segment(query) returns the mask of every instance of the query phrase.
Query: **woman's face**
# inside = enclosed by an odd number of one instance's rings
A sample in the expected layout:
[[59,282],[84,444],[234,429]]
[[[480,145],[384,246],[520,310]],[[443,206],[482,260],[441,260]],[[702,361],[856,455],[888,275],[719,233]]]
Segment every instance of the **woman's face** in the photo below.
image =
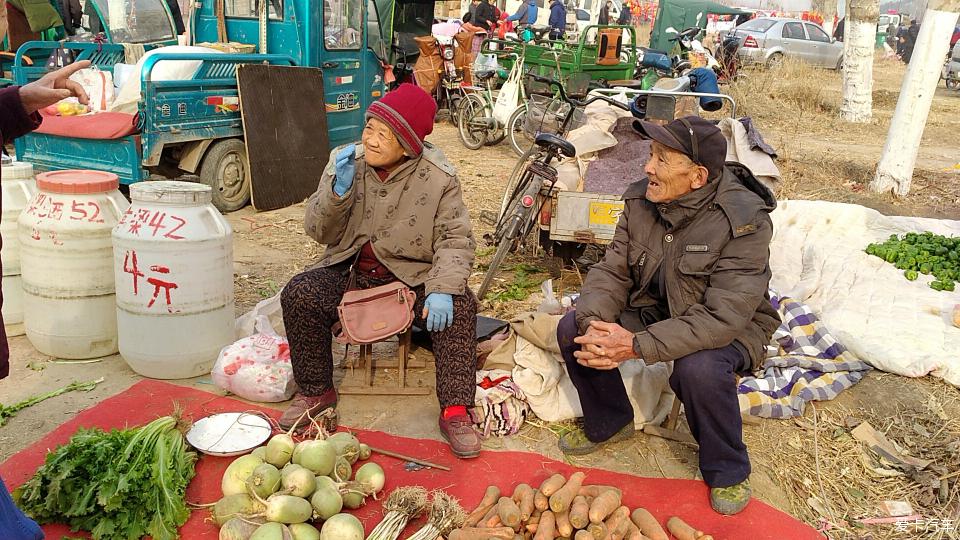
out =
[[370,118],[363,129],[361,141],[364,147],[364,158],[367,164],[373,167],[390,170],[394,168],[402,162],[404,155],[404,150],[392,130],[383,122],[375,118]]

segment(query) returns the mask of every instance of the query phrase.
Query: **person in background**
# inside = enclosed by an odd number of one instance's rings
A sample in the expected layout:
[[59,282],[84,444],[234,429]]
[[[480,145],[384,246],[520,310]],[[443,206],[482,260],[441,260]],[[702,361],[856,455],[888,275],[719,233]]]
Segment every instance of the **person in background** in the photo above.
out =
[[625,3],[621,5],[621,9],[619,17],[617,21],[617,25],[630,26],[632,19],[632,15],[631,8]]
[[[47,74],[38,80],[21,87],[13,86],[0,90],[0,140],[4,146],[17,138],[36,129],[43,120],[37,111],[69,97],[75,97],[83,104],[88,103],[88,98],[82,87],[76,82],[69,80],[70,75],[89,66],[90,61],[80,61]],[[22,513],[14,504],[1,478],[0,481],[0,530],[3,540],[43,540],[44,534],[37,524]],[[9,375],[9,348],[0,315],[0,380]],[[0,305],[2,305],[2,295],[0,295]]]
[[497,20],[494,7],[489,2],[489,0],[480,0],[474,12],[471,23],[480,26],[484,26],[492,31],[496,29]]
[[920,25],[917,20],[912,20],[904,35],[904,49],[901,58],[905,64],[909,64],[911,58],[913,53],[920,30]]
[[551,0],[550,7],[549,25],[551,28],[549,36],[551,40],[561,40],[564,36],[566,25],[566,8],[563,0]]
[[479,4],[479,0],[472,0],[469,5],[468,12],[464,14],[463,18],[463,22],[469,22],[472,20],[476,20],[476,9]]
[[896,35],[897,31],[897,26],[891,21],[886,30],[886,35],[885,40],[887,44],[890,48],[895,50],[897,46],[896,43],[897,39]]
[[833,37],[837,42],[843,42],[844,40],[845,17],[840,19],[836,26],[834,30]]
[[538,13],[537,0],[525,0],[518,9],[518,11],[506,19],[511,22],[516,21],[518,26],[531,25],[536,24]]
[[304,230],[326,248],[321,259],[311,268],[294,276],[281,292],[281,302],[298,394],[278,422],[287,429],[306,427],[305,411],[314,416],[337,406],[338,398],[333,379],[332,329],[339,320],[338,307],[348,287],[366,289],[401,281],[415,293],[414,324],[430,333],[436,364],[436,390],[440,406],[439,430],[456,457],[467,458],[479,456],[481,442],[466,409],[474,404],[476,363],[476,325],[477,299],[466,283],[473,267],[476,245],[454,166],[446,159],[441,150],[423,141],[432,132],[437,105],[432,96],[413,84],[403,84],[369,106],[360,145],[350,144],[333,150],[316,192],[306,203]]
[[610,25],[610,10],[612,6],[612,2],[609,0],[607,0],[604,4],[600,11],[598,19],[598,25]]

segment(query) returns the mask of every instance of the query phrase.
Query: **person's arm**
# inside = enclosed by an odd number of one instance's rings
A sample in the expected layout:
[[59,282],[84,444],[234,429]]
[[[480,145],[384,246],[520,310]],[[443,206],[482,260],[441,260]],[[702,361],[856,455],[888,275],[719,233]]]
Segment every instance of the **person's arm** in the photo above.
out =
[[681,316],[664,320],[648,326],[646,331],[635,334],[634,349],[648,363],[675,360],[698,351],[721,348],[731,344],[749,324],[761,302],[765,301],[771,275],[769,264],[769,244],[772,237],[772,224],[768,215],[764,214],[758,223],[758,230],[754,233],[734,238],[725,246],[710,277],[702,302],[692,306]]
[[467,280],[471,273],[475,257],[476,243],[474,239],[468,211],[463,201],[462,192],[458,179],[454,176],[447,185],[440,201],[433,227],[433,247],[434,253],[432,266],[425,282],[425,294],[440,293],[460,296],[466,292]]
[[5,144],[38,128],[42,120],[37,113],[40,109],[54,104],[63,99],[75,97],[82,103],[86,104],[88,100],[86,93],[78,83],[69,79],[70,75],[89,66],[90,61],[79,61],[45,75],[39,79],[21,87],[15,86],[0,90],[0,140]]
[[355,192],[357,192],[352,181],[342,196],[335,193],[334,186],[336,179],[336,161],[338,154],[343,148],[337,148],[332,151],[326,168],[322,174],[317,191],[307,200],[305,212],[304,227],[306,233],[320,244],[338,244],[346,231],[350,211],[355,201]]
[[523,3],[515,14],[508,17],[507,21],[513,22],[514,21],[522,21],[528,10],[528,7],[526,3]]
[[629,212],[625,211],[620,217],[612,242],[606,249],[603,260],[592,266],[585,280],[576,308],[577,323],[581,333],[586,333],[591,321],[615,322],[626,306],[630,292],[634,285],[628,262],[629,236],[628,232]]
[[41,118],[38,113],[28,114],[22,103],[19,86],[13,86],[0,90],[0,138],[5,145],[15,139],[28,133],[40,126]]

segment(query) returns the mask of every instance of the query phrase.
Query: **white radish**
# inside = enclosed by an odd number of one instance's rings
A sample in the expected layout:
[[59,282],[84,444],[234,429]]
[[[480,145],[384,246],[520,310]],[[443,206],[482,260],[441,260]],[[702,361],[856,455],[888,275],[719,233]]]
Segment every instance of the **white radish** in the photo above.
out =
[[299,497],[288,495],[278,494],[274,494],[265,501],[265,510],[263,515],[267,521],[272,522],[290,524],[306,522],[312,516],[313,508],[307,500]]
[[378,493],[383,489],[386,480],[384,471],[380,465],[372,462],[368,462],[359,468],[355,476],[356,481],[367,485],[371,489],[373,494]]
[[267,523],[262,525],[251,535],[249,540],[293,540],[293,537],[288,527],[280,523]]
[[317,484],[316,487],[317,491],[324,488],[328,488],[335,491],[339,489],[338,483],[328,476],[316,476],[315,479]]
[[312,525],[305,523],[293,524],[289,526],[290,531],[294,540],[319,540],[320,536],[320,531],[318,530]]
[[355,463],[359,459],[360,453],[360,443],[353,435],[347,432],[338,432],[326,440],[334,444],[337,450],[337,455],[344,457],[348,460],[351,465]]
[[263,524],[263,520],[256,521],[239,518],[232,518],[221,526],[219,533],[219,540],[248,540],[255,531]]
[[336,482],[345,482],[350,480],[352,473],[352,467],[349,461],[344,457],[342,456],[337,458],[335,467],[334,468],[330,475]]
[[311,498],[311,503],[317,516],[321,519],[325,520],[341,512],[343,505],[342,495],[337,490],[324,487],[316,491]]
[[276,492],[281,486],[281,473],[277,468],[268,463],[262,463],[256,468],[248,479],[249,488],[259,497],[264,498],[269,496]]
[[224,496],[246,493],[246,481],[257,467],[264,462],[259,458],[252,455],[245,455],[234,460],[227,468],[222,479],[221,485],[222,491]]
[[213,507],[211,511],[213,519],[218,526],[222,526],[228,521],[234,518],[258,513],[263,511],[264,505],[245,493],[240,493],[226,496],[219,500]]
[[316,482],[315,477],[311,471],[302,467],[298,467],[285,475],[281,475],[281,484],[283,489],[287,494],[302,498],[307,498],[316,490]]
[[310,470],[316,475],[329,475],[333,469],[337,458],[336,447],[332,444],[326,441],[316,440],[308,440],[299,444],[300,454],[298,455],[299,461],[295,461],[304,467]]
[[253,455],[259,458],[263,461],[266,461],[266,448],[264,445],[253,450],[250,455]]
[[366,444],[361,443],[359,446],[359,460],[366,460],[370,458],[372,454],[371,447]]
[[364,540],[364,531],[363,526],[357,518],[349,514],[340,513],[333,516],[324,523],[321,529],[320,540]]
[[291,436],[285,433],[275,435],[271,438],[266,447],[266,461],[271,464],[279,468],[289,463],[291,457],[295,448],[295,444]]

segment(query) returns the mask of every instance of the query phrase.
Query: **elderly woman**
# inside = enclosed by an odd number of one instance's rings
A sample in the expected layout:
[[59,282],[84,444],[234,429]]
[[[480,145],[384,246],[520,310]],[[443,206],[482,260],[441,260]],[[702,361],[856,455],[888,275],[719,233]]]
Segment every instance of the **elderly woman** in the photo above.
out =
[[436,387],[441,409],[439,428],[455,455],[462,458],[479,456],[480,440],[465,409],[474,402],[476,361],[476,298],[466,285],[474,259],[475,243],[470,222],[454,167],[447,161],[440,150],[423,141],[432,130],[436,106],[432,97],[415,85],[403,84],[369,107],[360,145],[349,145],[334,150],[316,193],[307,201],[305,231],[327,249],[317,266],[293,277],[281,293],[284,321],[290,344],[293,370],[300,392],[279,422],[288,429],[308,410],[312,416],[337,405],[338,396],[333,384],[332,328],[338,321],[337,308],[353,274],[357,288],[366,289],[400,280],[416,292],[415,325],[430,332],[436,359]]

